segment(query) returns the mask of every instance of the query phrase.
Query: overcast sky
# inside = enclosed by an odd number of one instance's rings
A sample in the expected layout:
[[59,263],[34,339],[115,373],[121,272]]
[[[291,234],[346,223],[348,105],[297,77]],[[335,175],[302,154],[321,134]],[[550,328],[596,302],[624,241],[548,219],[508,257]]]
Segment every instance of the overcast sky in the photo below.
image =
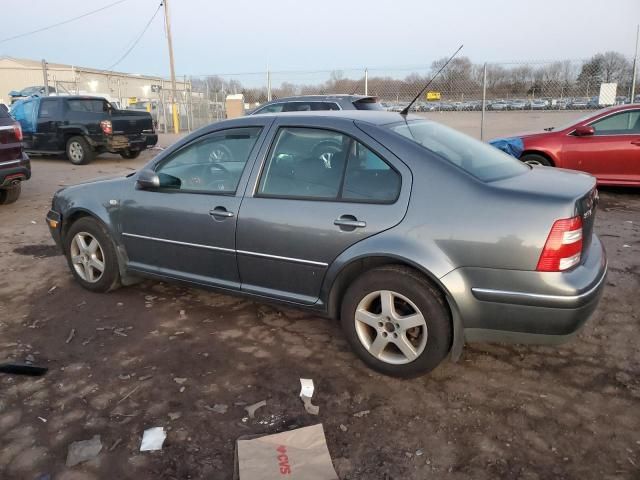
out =
[[[429,65],[432,60],[446,56],[464,42],[463,54],[477,62],[580,59],[602,51],[615,50],[632,57],[635,44],[636,26],[640,19],[640,0],[583,0],[579,2],[556,0],[457,0],[445,2],[418,0],[256,0],[250,1],[170,0],[176,69],[178,74],[207,74],[263,71],[268,63],[272,70],[312,70]],[[159,4],[159,0],[128,0],[119,5],[69,24],[17,40],[0,43],[0,54],[96,68],[107,68],[116,61],[139,34]],[[13,15],[2,22],[0,39],[52,24],[103,6],[115,0],[23,0],[17,4],[24,15]],[[168,57],[161,11],[135,49],[114,69],[133,73],[168,74]]]

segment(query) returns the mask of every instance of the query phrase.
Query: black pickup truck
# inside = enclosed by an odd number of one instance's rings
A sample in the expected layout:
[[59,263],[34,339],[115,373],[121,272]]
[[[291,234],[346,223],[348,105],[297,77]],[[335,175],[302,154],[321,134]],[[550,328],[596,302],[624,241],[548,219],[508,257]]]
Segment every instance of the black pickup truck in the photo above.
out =
[[11,106],[12,115],[21,123],[24,139],[24,148],[29,154],[65,154],[72,163],[79,165],[89,163],[99,154],[105,152],[116,153],[127,159],[136,158],[142,150],[155,145],[158,139],[151,116],[148,112],[118,110],[112,104],[102,97],[79,96],[57,96],[53,97],[32,97],[18,101]]
[[24,153],[21,141],[22,135],[20,124],[13,119],[4,105],[0,105],[0,204],[7,204],[15,202],[20,195],[21,189],[21,182],[27,180],[31,177],[31,172],[29,157]]

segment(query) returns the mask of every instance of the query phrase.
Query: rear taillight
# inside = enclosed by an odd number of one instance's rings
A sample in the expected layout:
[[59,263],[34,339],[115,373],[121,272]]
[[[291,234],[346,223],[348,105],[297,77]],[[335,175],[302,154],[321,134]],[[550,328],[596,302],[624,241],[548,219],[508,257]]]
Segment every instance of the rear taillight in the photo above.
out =
[[582,237],[582,221],[581,217],[577,216],[567,219],[563,219],[555,221],[550,232],[538,262],[536,270],[543,272],[554,272],[563,271],[573,267],[580,262],[583,242]]
[[100,122],[100,126],[104,134],[109,135],[111,135],[113,132],[112,124],[110,120],[104,120]]
[[18,122],[14,122],[13,126],[14,128],[14,134],[18,142],[23,140],[23,135],[21,127],[21,124]]

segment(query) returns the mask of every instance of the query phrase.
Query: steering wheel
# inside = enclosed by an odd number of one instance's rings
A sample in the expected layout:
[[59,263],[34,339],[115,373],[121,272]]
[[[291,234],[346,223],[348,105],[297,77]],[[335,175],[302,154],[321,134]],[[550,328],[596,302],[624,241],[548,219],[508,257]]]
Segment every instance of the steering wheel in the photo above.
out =
[[232,151],[225,145],[220,143],[216,143],[213,147],[209,154],[209,160],[211,163],[232,162],[234,161],[234,157]]
[[209,178],[212,170],[213,169],[219,170],[226,173],[230,172],[224,165],[217,163],[209,163],[211,164],[197,165],[190,169],[189,174],[185,176],[184,182],[187,186],[199,188],[208,187],[215,184],[217,186],[216,190],[224,190],[223,180],[215,180],[207,182],[203,180]]
[[331,162],[335,154],[341,151],[341,146],[338,142],[330,140],[326,140],[319,143],[313,148],[311,155],[312,158],[318,158],[323,162],[323,166],[328,169],[332,168]]

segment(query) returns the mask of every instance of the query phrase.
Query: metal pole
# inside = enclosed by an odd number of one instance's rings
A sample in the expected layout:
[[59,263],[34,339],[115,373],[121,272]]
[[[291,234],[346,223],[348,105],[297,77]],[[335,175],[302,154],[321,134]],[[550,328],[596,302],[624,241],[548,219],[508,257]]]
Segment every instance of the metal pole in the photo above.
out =
[[271,81],[271,75],[269,67],[267,65],[267,101],[271,101],[272,100]]
[[365,85],[364,87],[365,93],[363,94],[368,95],[368,70],[369,69],[365,68]]
[[190,132],[194,127],[194,120],[193,109],[192,84],[191,77],[189,77],[189,83],[188,81],[189,89],[188,93],[189,103],[190,127]]
[[210,91],[209,80],[210,79],[206,78],[206,107],[207,123],[211,123],[212,121],[211,117],[210,98]]
[[163,127],[163,131],[165,134],[168,133],[168,123],[166,107],[166,103],[164,97],[164,90],[165,89],[161,88],[160,95],[163,114],[163,120],[164,124]]
[[176,100],[176,81],[173,51],[170,24],[169,5],[168,7],[169,0],[163,0],[165,17],[165,23],[168,46],[170,63],[171,85],[172,83],[171,94],[171,99],[174,128],[174,133],[179,133],[179,118]]
[[484,124],[485,120],[486,100],[486,96],[487,74],[487,64],[485,61],[483,69],[483,80],[482,103],[481,116],[480,135],[480,139],[483,140],[484,138]]
[[633,64],[632,84],[631,91],[631,95],[630,102],[634,104],[635,98],[635,92],[637,77],[638,50],[638,46],[640,37],[640,23],[637,28],[636,42],[634,59]]
[[42,59],[42,68],[43,76],[45,91],[45,95],[48,96],[49,94],[48,77],[47,64],[45,59]]

